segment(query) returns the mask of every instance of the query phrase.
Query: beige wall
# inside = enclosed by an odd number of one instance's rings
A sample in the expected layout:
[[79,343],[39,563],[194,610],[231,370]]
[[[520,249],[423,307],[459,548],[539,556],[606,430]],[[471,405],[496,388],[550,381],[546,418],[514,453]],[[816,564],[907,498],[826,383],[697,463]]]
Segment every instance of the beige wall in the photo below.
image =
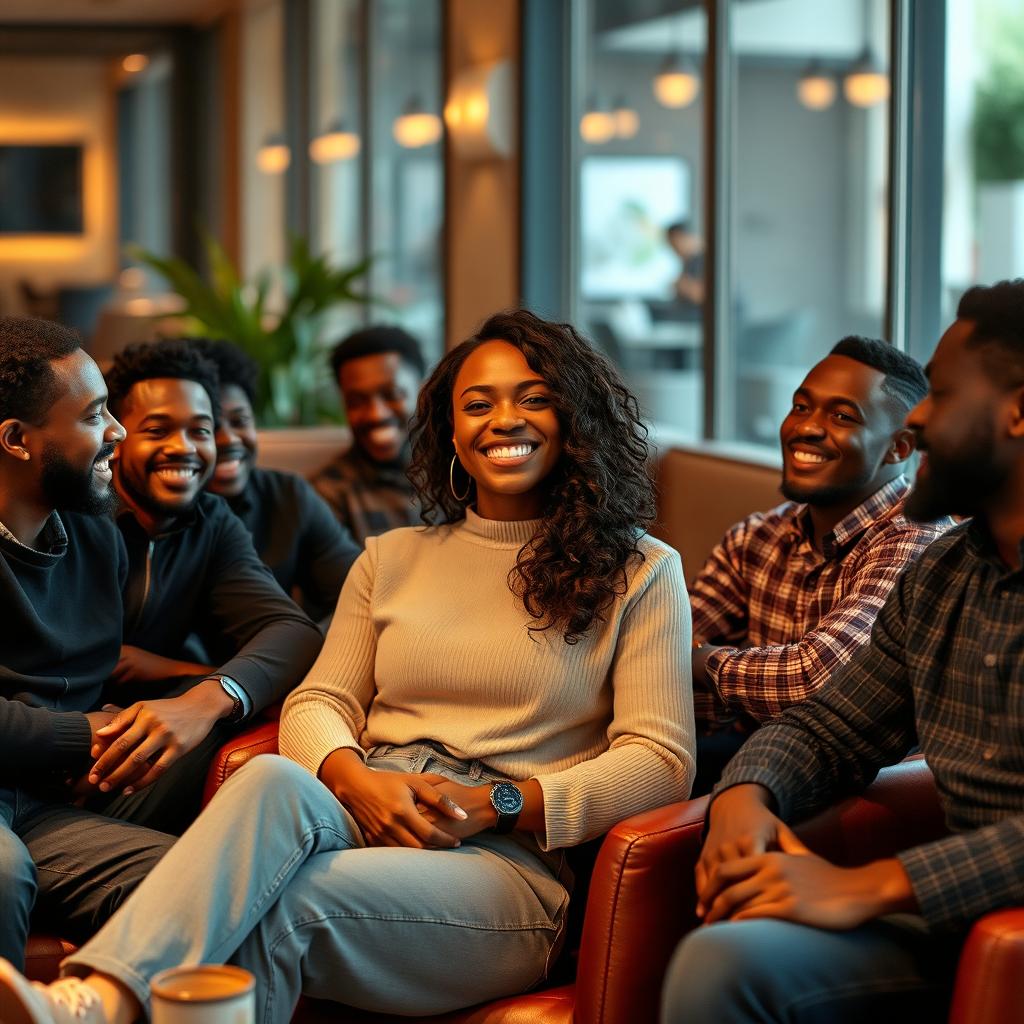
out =
[[85,233],[81,236],[0,236],[0,299],[6,309],[17,309],[16,285],[19,280],[27,280],[37,287],[100,283],[114,279],[118,264],[116,145],[114,109],[114,83],[108,60],[96,58],[47,57],[43,58],[5,57],[0,60],[0,144],[81,143],[85,146],[83,169]]
[[[449,348],[471,334],[488,314],[519,303],[519,177],[517,140],[512,156],[507,159],[466,160],[459,157],[449,143],[446,187],[447,237],[446,295],[447,301],[446,337]],[[518,61],[520,0],[449,0],[447,8],[448,81],[467,67],[504,60]],[[512,122],[518,123],[518,115],[513,111]],[[518,102],[516,94],[509,101]]]

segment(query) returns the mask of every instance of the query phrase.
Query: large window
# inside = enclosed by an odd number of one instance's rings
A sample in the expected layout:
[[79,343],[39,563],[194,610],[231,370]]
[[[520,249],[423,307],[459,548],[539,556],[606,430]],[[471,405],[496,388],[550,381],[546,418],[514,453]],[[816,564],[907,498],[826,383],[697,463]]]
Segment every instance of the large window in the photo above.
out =
[[941,303],[943,324],[952,321],[960,294],[971,285],[1024,276],[1024,7],[1016,0],[947,0],[945,89],[943,238]]
[[632,4],[590,0],[580,6],[584,61],[575,128],[579,201],[578,319],[598,345],[622,367],[647,416],[695,439],[702,432],[703,400],[702,368],[704,281],[702,176],[703,170],[703,59],[706,36],[704,12],[698,9],[667,11],[654,17],[637,18]]
[[779,425],[804,374],[841,337],[850,334],[884,337],[887,266],[889,85],[889,4],[868,0],[747,0],[730,4],[729,64],[734,132],[726,183],[731,190],[729,223],[722,226],[726,247],[730,303],[719,345],[723,345],[720,434],[730,439],[775,445]]
[[[573,27],[577,74],[573,169],[577,215],[574,314],[600,345],[620,363],[650,420],[692,439],[706,436],[773,446],[793,392],[808,368],[845,334],[889,337],[891,26],[896,0],[651,0],[642,4],[613,0],[576,0]],[[704,181],[710,168],[714,190]]]
[[343,309],[333,317],[329,332],[335,336],[364,322],[399,322],[419,338],[429,361],[437,360],[443,349],[443,281],[441,243],[443,218],[443,166],[441,106],[441,8],[438,0],[318,0],[314,6],[310,45],[314,55],[311,77],[311,113],[315,134],[311,144],[312,231],[317,248],[346,264],[371,256],[367,287],[377,302],[366,309]]

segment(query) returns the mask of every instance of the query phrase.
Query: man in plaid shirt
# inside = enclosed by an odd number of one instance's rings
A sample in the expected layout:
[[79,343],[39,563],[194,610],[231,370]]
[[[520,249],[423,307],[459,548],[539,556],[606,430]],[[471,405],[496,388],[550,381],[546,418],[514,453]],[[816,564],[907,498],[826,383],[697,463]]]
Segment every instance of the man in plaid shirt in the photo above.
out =
[[352,435],[352,445],[311,477],[312,485],[359,544],[364,545],[367,538],[395,528],[420,524],[419,507],[406,472],[409,460],[408,429],[426,364],[417,340],[399,327],[380,325],[361,329],[342,340],[332,349],[331,362]]
[[[929,366],[930,394],[907,417],[926,458],[906,504],[907,514],[924,521],[944,512],[975,517],[939,538],[899,579],[878,618],[870,640],[819,692],[759,730],[730,764],[710,806],[708,835],[697,871],[698,911],[708,925],[685,939],[669,971],[663,1021],[709,1022],[945,1020],[959,948],[971,923],[986,912],[1024,902],[1024,573],[1024,279],[967,291]],[[855,869],[838,868],[807,851],[786,825],[868,785],[880,767],[897,761],[917,742],[935,775],[951,836]]]
[[903,502],[910,485],[902,474],[914,447],[913,434],[902,424],[907,413],[927,393],[927,382],[918,362],[882,341],[850,336],[839,342],[802,382],[780,431],[783,460],[782,492],[790,501],[766,513],[755,513],[732,528],[713,552],[689,592],[693,618],[695,711],[700,734],[695,796],[709,791],[727,760],[756,726],[812,694],[868,640],[873,623],[900,572],[952,523],[947,517],[936,523],[914,523],[903,515]]

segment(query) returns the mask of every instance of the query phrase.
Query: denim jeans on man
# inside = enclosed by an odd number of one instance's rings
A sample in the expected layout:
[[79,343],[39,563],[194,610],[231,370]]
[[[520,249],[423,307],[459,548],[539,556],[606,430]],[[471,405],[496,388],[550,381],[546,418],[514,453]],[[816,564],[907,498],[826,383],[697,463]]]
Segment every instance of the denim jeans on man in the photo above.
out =
[[95,932],[124,900],[174,842],[173,838],[138,826],[109,819],[60,802],[52,802],[20,788],[0,787],[0,955],[22,969],[31,914],[38,924],[66,938],[80,940]]

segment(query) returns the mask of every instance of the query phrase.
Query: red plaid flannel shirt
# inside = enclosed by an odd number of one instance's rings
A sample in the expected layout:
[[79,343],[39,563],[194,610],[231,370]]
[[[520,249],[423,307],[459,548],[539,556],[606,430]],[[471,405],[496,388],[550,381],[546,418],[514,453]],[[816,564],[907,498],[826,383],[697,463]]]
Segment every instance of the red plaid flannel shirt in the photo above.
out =
[[713,552],[690,590],[694,642],[725,646],[708,658],[707,673],[715,692],[695,691],[696,719],[702,727],[715,726],[741,713],[763,722],[814,693],[869,637],[876,617],[900,572],[953,523],[948,519],[923,525],[903,517],[903,500],[911,485],[902,476],[880,488],[822,539],[821,553],[812,545],[807,505],[787,502],[765,513],[756,513],[732,527]]

